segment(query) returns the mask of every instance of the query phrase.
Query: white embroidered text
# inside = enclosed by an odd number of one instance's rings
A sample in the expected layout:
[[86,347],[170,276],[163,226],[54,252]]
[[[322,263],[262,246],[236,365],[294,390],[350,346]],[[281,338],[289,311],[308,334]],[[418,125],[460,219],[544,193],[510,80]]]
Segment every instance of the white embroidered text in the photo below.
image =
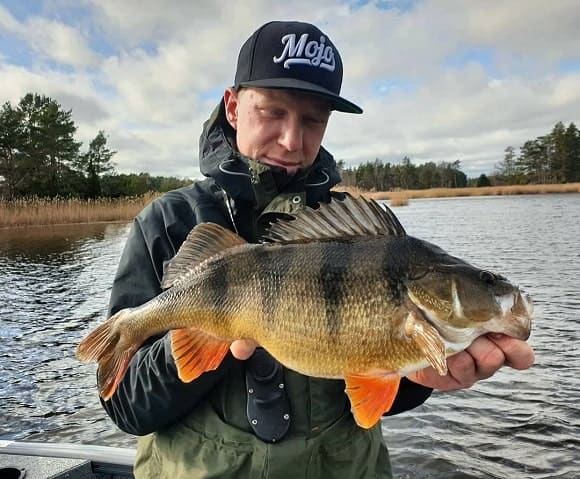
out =
[[303,33],[297,43],[296,38],[296,34],[288,34],[282,37],[281,42],[284,46],[282,54],[278,57],[272,57],[275,63],[283,63],[284,68],[289,69],[292,64],[304,64],[322,68],[331,71],[335,71],[335,64],[334,51],[332,46],[325,44],[326,38],[322,35],[319,42],[315,40],[308,41],[309,34]]

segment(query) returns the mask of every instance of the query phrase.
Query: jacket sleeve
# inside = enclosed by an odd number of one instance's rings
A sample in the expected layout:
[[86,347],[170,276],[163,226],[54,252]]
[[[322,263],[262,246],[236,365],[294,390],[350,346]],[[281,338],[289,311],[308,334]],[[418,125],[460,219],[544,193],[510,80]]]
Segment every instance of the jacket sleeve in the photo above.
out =
[[[184,383],[178,378],[175,364],[171,354],[170,334],[152,338],[141,347],[131,361],[128,370],[111,400],[101,402],[106,412],[120,429],[134,435],[144,435],[169,426],[188,414],[224,376],[229,364],[236,359],[228,355],[217,370],[206,373],[192,383]],[[192,225],[179,226],[184,232],[167,232],[166,214],[159,205],[153,205],[135,220],[124,249],[113,285],[109,307],[109,316],[122,308],[138,306],[161,293],[160,285],[164,263],[175,254],[174,248],[186,237]],[[169,236],[178,237],[178,244],[174,245]]]
[[400,383],[398,392],[392,407],[386,415],[387,416],[395,415],[412,409],[424,403],[430,396],[433,390],[432,389],[418,384],[411,381],[405,377],[402,377]]

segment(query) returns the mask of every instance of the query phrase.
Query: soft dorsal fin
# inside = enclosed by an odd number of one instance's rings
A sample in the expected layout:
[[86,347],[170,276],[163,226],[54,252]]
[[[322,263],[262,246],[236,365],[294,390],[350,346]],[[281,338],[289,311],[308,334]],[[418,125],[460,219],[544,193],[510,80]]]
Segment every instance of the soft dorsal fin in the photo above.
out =
[[245,240],[233,232],[219,225],[212,223],[202,223],[195,226],[186,239],[175,256],[168,263],[165,271],[161,286],[164,289],[174,286],[182,278],[190,272],[199,264],[205,260],[225,250],[235,246],[246,244]]
[[372,199],[366,199],[362,197],[355,198],[347,196],[344,200],[332,200],[329,204],[321,203],[318,209],[307,208],[297,214],[290,220],[280,220],[271,226],[265,238],[273,242],[284,243],[361,236],[406,236],[405,230],[399,221],[389,208],[385,209]]

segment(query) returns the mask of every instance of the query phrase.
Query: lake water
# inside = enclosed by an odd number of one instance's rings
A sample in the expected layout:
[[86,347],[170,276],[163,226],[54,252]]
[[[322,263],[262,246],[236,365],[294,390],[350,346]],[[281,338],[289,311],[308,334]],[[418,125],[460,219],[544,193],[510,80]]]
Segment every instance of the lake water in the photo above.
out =
[[[524,372],[505,369],[469,390],[450,393],[435,393],[423,407],[382,421],[397,479],[456,478],[488,478],[579,479],[580,471],[580,194],[556,195],[412,200],[408,206],[394,209],[409,234],[426,239],[479,266],[502,273],[532,295],[537,310],[530,342],[536,350],[536,365]],[[94,365],[80,364],[74,357],[75,346],[85,333],[104,319],[111,283],[129,226],[124,224],[87,225],[0,230],[0,439],[135,446],[135,438],[118,431],[102,410],[96,395]]]

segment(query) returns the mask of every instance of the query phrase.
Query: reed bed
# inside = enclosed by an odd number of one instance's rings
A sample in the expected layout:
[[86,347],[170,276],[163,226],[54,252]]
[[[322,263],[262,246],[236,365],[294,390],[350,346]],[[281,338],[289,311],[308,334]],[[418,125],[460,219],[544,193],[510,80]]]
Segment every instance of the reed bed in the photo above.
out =
[[[142,196],[118,199],[106,199],[87,200],[58,198],[54,199],[28,198],[11,201],[0,199],[0,227],[40,225],[126,221],[132,220],[146,205],[159,196],[159,193],[149,193]],[[391,206],[406,206],[410,199],[452,197],[563,193],[580,193],[580,183],[519,185],[458,188],[437,188],[421,190],[369,191],[354,187],[338,186],[336,191],[345,191],[355,196],[363,196],[377,200],[388,200]]]
[[336,191],[344,191],[356,196],[364,195],[363,196],[377,200],[389,200],[391,206],[403,206],[407,204],[410,199],[423,198],[462,197],[512,195],[533,194],[568,193],[580,193],[580,183],[568,183],[564,184],[544,184],[477,187],[455,188],[436,188],[420,190],[374,191],[368,191],[353,187],[340,186],[336,187]]
[[117,199],[104,198],[91,200],[57,198],[51,199],[33,198],[19,199],[10,201],[6,200],[0,200],[0,227],[86,223],[125,221],[130,221],[150,202],[159,195],[155,193],[149,193],[142,196]]

